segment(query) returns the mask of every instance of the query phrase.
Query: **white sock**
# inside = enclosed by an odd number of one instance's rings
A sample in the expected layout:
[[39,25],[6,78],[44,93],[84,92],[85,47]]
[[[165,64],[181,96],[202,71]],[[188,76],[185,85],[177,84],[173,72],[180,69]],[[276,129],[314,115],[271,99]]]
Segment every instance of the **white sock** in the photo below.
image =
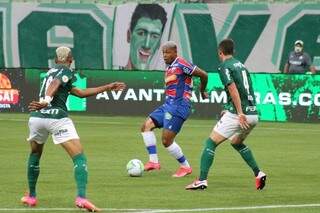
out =
[[143,138],[143,140],[149,155],[149,161],[156,163],[158,163],[158,157],[156,147],[156,139],[155,135],[153,131],[146,131],[148,132],[143,132],[141,133]]
[[183,166],[190,167],[190,166],[183,153],[182,150],[178,144],[174,141],[170,146],[166,148],[170,154],[171,155],[176,159],[177,159],[179,163]]

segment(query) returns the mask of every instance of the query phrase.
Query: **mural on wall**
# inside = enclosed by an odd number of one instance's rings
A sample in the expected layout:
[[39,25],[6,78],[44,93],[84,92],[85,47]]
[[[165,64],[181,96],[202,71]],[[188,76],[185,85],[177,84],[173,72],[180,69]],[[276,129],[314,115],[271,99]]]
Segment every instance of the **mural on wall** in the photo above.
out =
[[164,64],[161,55],[161,45],[164,41],[173,40],[178,43],[180,55],[196,64],[209,72],[214,72],[219,63],[216,51],[218,42],[225,38],[230,37],[236,42],[236,56],[253,72],[267,72],[276,73],[282,71],[289,54],[293,49],[294,41],[300,39],[304,41],[304,49],[311,57],[314,65],[319,69],[320,63],[320,46],[319,31],[313,29],[320,29],[320,4],[298,4],[294,3],[284,4],[160,4],[145,5],[129,4],[114,6],[98,4],[50,4],[28,3],[0,3],[0,68],[47,68],[53,64],[54,50],[57,46],[64,45],[71,47],[75,58],[74,67],[78,69],[151,70],[163,70]]

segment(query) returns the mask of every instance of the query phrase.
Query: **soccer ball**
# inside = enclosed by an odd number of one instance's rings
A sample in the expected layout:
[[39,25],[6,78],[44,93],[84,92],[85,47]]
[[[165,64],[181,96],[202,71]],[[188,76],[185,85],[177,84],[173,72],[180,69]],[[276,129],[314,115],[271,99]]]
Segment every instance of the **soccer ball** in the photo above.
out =
[[142,176],[143,170],[144,172],[144,166],[142,162],[138,159],[133,159],[128,162],[126,167],[127,169],[128,174],[132,177],[138,177]]

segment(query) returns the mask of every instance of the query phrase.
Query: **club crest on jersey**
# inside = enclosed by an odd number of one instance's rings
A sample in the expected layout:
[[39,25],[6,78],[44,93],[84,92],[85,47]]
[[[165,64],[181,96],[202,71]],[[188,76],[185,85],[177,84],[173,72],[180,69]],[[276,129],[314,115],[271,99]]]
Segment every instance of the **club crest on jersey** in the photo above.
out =
[[189,71],[190,70],[186,67],[183,67],[184,72],[188,73]]
[[172,115],[168,112],[166,112],[165,115],[165,119],[167,120],[171,120],[172,119]]
[[62,75],[62,81],[65,83],[67,83],[69,79],[65,74],[63,77]]

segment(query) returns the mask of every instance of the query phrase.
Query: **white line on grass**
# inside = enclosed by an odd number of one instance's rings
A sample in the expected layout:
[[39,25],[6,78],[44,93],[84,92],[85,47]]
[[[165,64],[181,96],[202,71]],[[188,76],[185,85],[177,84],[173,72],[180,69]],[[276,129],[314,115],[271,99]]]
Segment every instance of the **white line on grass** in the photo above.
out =
[[[257,206],[235,207],[226,207],[210,208],[206,208],[184,209],[128,209],[106,208],[102,208],[103,211],[120,212],[130,212],[151,213],[161,213],[182,212],[198,212],[219,211],[228,211],[247,210],[268,209],[290,208],[299,208],[316,207],[320,207],[320,204],[297,204],[295,205],[273,205]],[[0,208],[0,211],[8,211],[6,212],[15,211],[79,211],[79,209],[73,208]]]
[[199,212],[218,211],[216,212],[223,211],[228,211],[247,210],[267,209],[290,208],[299,208],[316,207],[320,207],[320,204],[299,204],[297,205],[275,205],[261,206],[257,206],[237,207],[230,207],[212,208],[208,208],[188,209],[168,209],[158,210],[142,211],[139,213],[162,213],[181,212]]
[[[38,211],[36,212],[43,211],[60,211],[64,212],[75,211],[80,211],[80,209],[78,208],[39,208],[36,207],[32,208],[0,208],[0,212],[3,211],[7,212],[14,211],[31,211],[29,212]],[[165,210],[163,209],[126,209],[108,208],[99,208],[104,211],[117,212],[147,212],[157,210]]]

